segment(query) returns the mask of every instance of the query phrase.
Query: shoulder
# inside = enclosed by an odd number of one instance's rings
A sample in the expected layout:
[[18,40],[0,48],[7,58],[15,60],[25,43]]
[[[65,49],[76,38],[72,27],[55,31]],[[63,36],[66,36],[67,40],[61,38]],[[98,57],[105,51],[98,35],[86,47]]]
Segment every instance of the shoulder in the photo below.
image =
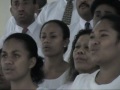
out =
[[76,77],[72,85],[72,90],[73,88],[76,89],[87,89],[93,82],[94,84],[95,77],[98,71],[93,72],[95,73],[89,74],[81,74]]

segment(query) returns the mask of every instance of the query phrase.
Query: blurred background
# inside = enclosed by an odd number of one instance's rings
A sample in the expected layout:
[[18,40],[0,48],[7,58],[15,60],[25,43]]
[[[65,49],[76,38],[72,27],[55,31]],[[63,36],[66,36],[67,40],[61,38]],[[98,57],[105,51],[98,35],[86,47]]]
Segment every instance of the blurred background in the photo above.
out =
[[[0,0],[0,38],[3,33],[5,29],[6,25],[7,22],[11,15],[10,12],[10,0]],[[47,0],[48,2],[49,3],[53,1],[56,1],[54,0]]]

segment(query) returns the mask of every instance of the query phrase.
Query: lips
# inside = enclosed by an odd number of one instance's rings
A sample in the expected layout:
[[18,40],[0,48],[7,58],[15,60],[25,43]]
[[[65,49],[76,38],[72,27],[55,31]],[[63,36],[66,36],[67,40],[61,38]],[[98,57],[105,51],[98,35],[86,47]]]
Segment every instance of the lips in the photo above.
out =
[[3,70],[4,74],[8,74],[12,72],[14,69],[10,68],[4,68]]
[[79,8],[82,8],[89,7],[89,5],[85,3],[81,3],[83,4],[80,4]]
[[75,61],[80,63],[84,63],[88,60],[84,57],[81,57],[79,56],[75,58]]

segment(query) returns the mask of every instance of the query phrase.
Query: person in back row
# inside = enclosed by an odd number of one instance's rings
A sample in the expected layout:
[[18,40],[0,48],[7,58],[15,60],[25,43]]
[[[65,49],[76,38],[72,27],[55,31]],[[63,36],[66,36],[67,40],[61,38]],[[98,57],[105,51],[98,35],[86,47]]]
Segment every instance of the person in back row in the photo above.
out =
[[[37,23],[35,15],[36,11],[38,11],[36,4],[38,2],[35,0],[11,0],[11,6],[10,10],[13,17],[15,21],[15,23],[9,23],[8,28],[7,26],[7,30],[3,36],[0,41],[0,49],[2,46],[2,44],[5,38],[11,34],[16,33],[25,33],[29,35],[34,38],[34,39],[36,42],[38,46],[39,47],[40,47],[39,37],[40,29],[40,25]],[[43,55],[40,48],[39,48],[39,52],[38,52],[41,57]]]
[[44,77],[44,74],[42,69],[43,65],[43,61],[41,57],[38,56],[37,49],[38,51],[37,46],[33,38],[26,34],[20,33],[16,33],[7,37],[4,42],[2,49],[1,56],[1,64],[3,73],[6,79],[10,81],[11,86],[11,90],[44,90],[43,86],[38,89],[38,84],[42,82]]
[[41,84],[40,85],[40,86],[48,88],[49,90],[53,89],[54,90],[58,88],[60,86],[64,84],[66,73],[67,75],[68,67],[69,67],[68,63],[64,61],[63,55],[66,51],[68,46],[70,34],[69,28],[67,26],[64,22],[57,20],[51,20],[47,22],[42,26],[40,34],[40,38],[42,49],[44,56],[44,63],[43,70],[45,74],[45,79],[43,83]]
[[97,22],[101,19],[102,16],[110,14],[119,15],[120,15],[120,1],[118,0],[94,0],[93,4],[92,2],[91,10],[93,17],[93,26],[95,26]]
[[120,80],[120,69],[119,71],[120,65],[120,54],[119,56],[120,50],[120,16],[112,15],[106,15],[108,16],[103,16],[100,20],[95,26],[92,33],[91,32],[90,38],[89,45],[92,63],[93,61],[95,64],[100,66],[100,69],[95,72],[91,74],[82,74],[78,75],[72,85],[71,89],[77,89],[81,90],[85,89],[90,90],[119,90],[120,88],[120,84],[119,86]]

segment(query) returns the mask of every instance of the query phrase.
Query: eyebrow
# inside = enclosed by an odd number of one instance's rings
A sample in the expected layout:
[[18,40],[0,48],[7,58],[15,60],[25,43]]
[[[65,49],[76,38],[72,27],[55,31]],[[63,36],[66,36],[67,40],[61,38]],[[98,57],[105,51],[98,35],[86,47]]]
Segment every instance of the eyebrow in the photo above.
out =
[[108,32],[108,30],[102,29],[98,32]]
[[[19,50],[15,50],[13,51],[12,52],[12,53],[21,52]],[[8,53],[6,51],[2,51],[1,53]]]

